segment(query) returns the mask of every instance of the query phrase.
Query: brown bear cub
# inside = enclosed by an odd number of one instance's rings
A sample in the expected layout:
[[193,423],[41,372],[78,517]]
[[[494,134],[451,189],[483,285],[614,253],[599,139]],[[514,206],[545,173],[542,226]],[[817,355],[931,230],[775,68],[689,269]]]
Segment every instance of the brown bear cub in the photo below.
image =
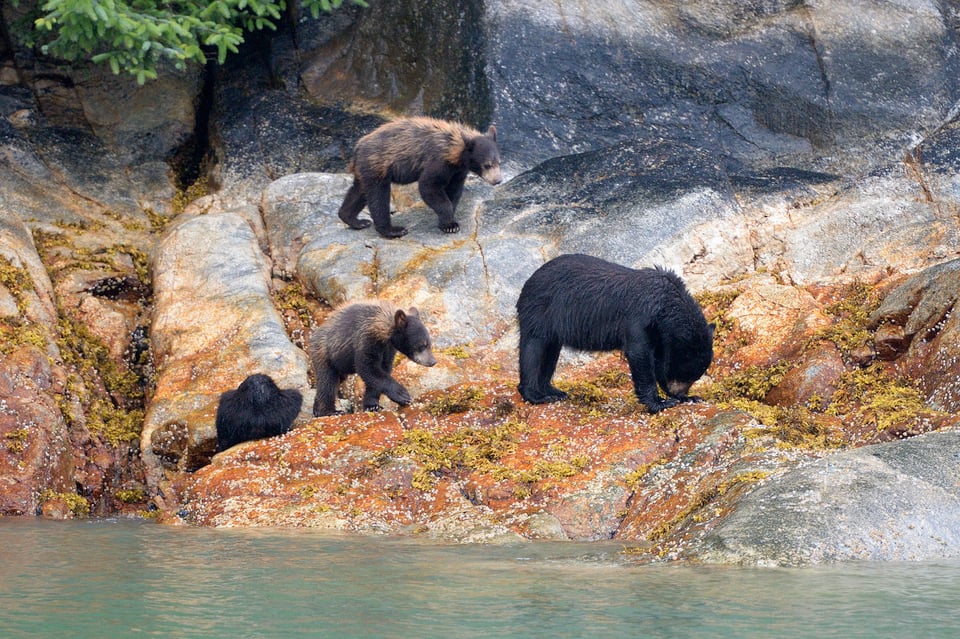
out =
[[409,392],[391,376],[395,358],[398,351],[418,364],[429,367],[437,363],[432,353],[430,337],[415,308],[404,311],[385,301],[355,302],[334,311],[323,324],[311,333],[308,341],[311,360],[315,375],[317,389],[313,409],[314,417],[337,414],[335,403],[339,386],[347,375],[357,373],[364,382],[363,410],[373,411],[380,410],[379,399],[382,394],[403,407],[413,402]]
[[439,216],[439,228],[446,233],[459,232],[459,226],[453,215],[460,199],[467,174],[472,171],[494,186],[502,181],[495,129],[492,125],[485,134],[463,125],[425,117],[402,118],[384,125],[358,140],[349,170],[354,176],[354,180],[338,212],[339,218],[353,229],[362,229],[370,226],[370,221],[358,219],[358,215],[367,205],[375,228],[385,238],[396,238],[407,234],[407,228],[392,225],[390,218],[390,192],[392,183],[407,184],[417,181],[421,198]]
[[[563,400],[567,394],[551,385],[562,346],[591,352],[621,349],[628,362],[637,399],[652,413],[698,398],[687,395],[690,386],[705,373],[712,361],[714,325],[708,324],[700,307],[677,275],[661,268],[633,269],[587,255],[571,254],[560,256],[544,264],[525,283],[518,298],[520,394],[531,404]],[[666,399],[659,397],[658,386],[666,393]]]

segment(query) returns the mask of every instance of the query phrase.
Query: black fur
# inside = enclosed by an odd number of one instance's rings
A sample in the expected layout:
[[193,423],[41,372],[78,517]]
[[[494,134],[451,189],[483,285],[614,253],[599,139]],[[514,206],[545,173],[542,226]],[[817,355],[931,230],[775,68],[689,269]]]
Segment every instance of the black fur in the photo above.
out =
[[[561,348],[565,346],[588,351],[622,350],[628,361],[637,398],[652,413],[698,398],[687,396],[688,388],[704,374],[711,362],[714,326],[707,323],[699,306],[687,291],[681,279],[671,271],[649,268],[636,270],[585,255],[561,255],[542,266],[525,282],[517,302],[520,338],[519,347],[520,394],[532,404],[563,400],[567,395],[551,385]],[[661,400],[657,390],[658,383],[668,397]]]
[[216,416],[217,442],[217,452],[225,450],[239,443],[279,435],[288,432],[302,405],[302,394],[296,389],[280,390],[271,377],[264,374],[255,374],[246,378],[237,389],[224,392],[220,398]]
[[492,184],[500,183],[501,177],[495,127],[490,127],[486,135],[456,124],[426,118],[407,118],[388,123],[364,137],[357,143],[351,168],[354,180],[338,212],[339,218],[353,229],[367,228],[371,222],[357,218],[364,206],[368,207],[374,225],[379,234],[390,239],[407,234],[406,227],[392,225],[390,217],[390,192],[392,183],[403,184],[418,182],[421,199],[437,213],[439,229],[447,233],[459,232],[459,226],[454,217],[467,174],[472,171]]
[[339,386],[348,374],[358,374],[364,382],[363,410],[380,410],[379,399],[384,393],[398,405],[409,405],[412,399],[407,389],[391,376],[397,351],[422,366],[432,366],[437,362],[432,353],[430,337],[415,308],[411,308],[406,312],[385,303],[355,303],[340,309],[330,316],[324,324],[312,332],[309,339],[310,355],[316,379],[317,389],[313,410],[314,417],[336,414],[336,399]]

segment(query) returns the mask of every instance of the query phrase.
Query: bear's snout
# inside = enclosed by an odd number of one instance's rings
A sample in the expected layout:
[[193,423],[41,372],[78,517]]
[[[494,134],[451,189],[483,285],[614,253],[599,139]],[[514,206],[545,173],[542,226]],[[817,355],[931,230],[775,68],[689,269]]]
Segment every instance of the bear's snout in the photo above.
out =
[[431,367],[435,365],[437,361],[431,351],[429,349],[420,351],[414,354],[413,361],[420,365],[427,367]]
[[692,384],[676,380],[669,380],[667,384],[667,390],[670,395],[676,397],[686,397]]
[[488,169],[483,172],[482,177],[485,181],[492,185],[498,185],[503,181],[501,171],[498,165],[497,167],[492,167]]

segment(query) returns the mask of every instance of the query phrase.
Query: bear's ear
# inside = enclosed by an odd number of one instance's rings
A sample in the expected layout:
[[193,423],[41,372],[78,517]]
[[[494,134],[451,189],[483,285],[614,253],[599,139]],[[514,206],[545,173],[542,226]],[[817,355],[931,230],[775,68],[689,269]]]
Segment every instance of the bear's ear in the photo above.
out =
[[419,317],[419,313],[417,308],[415,307],[410,307],[407,311],[407,315],[411,317]]
[[395,323],[395,327],[402,330],[406,327],[407,321],[407,317],[402,309],[398,309],[395,314],[394,319]]
[[486,136],[495,142],[496,140],[496,130],[495,126],[491,125],[490,125],[486,133]]

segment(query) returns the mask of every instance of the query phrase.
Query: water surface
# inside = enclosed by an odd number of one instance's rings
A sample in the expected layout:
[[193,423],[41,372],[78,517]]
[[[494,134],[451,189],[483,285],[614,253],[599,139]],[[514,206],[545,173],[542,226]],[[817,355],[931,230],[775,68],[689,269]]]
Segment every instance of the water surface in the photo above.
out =
[[624,638],[909,637],[960,638],[960,563],[858,563],[799,569],[758,569],[677,565],[635,565],[623,556],[619,544],[529,543],[510,545],[450,545],[383,537],[352,537],[307,530],[176,528],[135,521],[54,522],[0,518],[0,638],[63,637],[78,639],[151,636],[173,638],[323,637],[338,638]]

